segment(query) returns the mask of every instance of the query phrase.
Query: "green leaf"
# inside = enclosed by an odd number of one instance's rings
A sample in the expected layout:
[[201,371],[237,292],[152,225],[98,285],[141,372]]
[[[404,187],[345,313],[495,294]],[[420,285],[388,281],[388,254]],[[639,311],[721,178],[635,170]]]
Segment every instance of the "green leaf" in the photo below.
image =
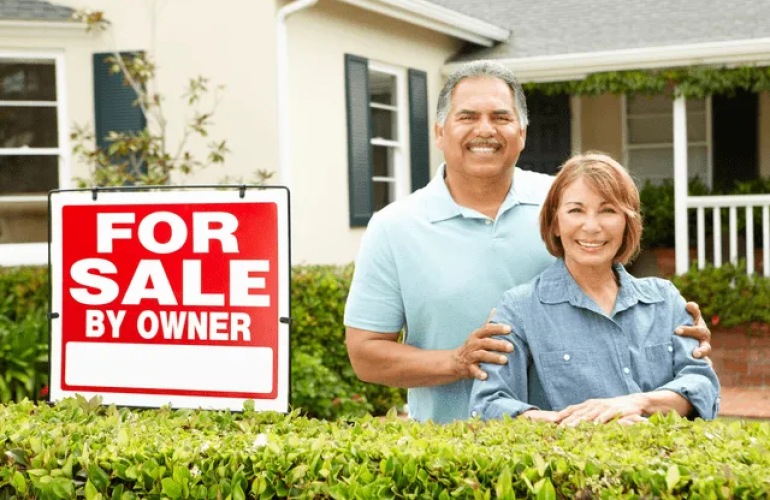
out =
[[97,489],[89,479],[86,483],[84,490],[86,500],[100,500],[102,497],[101,493],[99,493]]
[[515,497],[512,487],[512,479],[511,472],[508,467],[503,466],[503,469],[499,475],[495,484],[496,497],[502,499],[511,498]]
[[543,478],[535,484],[536,496],[537,500],[556,500],[556,494],[555,489],[550,479],[551,478]]
[[182,497],[183,490],[182,486],[169,477],[161,479],[162,493],[170,498],[175,499]]
[[669,467],[666,476],[666,483],[668,491],[671,492],[675,489],[681,478],[680,471],[678,465],[674,464]]
[[95,488],[99,491],[105,491],[110,482],[110,478],[108,474],[98,466],[93,464],[88,467],[88,481],[92,483]]
[[15,471],[12,480],[12,484],[14,488],[19,494],[24,495],[27,491],[27,483],[22,473],[18,471]]

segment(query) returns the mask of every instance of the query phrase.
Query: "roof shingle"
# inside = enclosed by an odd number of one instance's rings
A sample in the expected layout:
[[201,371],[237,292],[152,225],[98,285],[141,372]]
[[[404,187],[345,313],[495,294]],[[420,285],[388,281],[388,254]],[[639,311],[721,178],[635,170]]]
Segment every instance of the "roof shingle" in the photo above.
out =
[[67,7],[55,5],[43,0],[0,0],[0,19],[7,20],[22,20],[67,21],[72,20],[73,9]]

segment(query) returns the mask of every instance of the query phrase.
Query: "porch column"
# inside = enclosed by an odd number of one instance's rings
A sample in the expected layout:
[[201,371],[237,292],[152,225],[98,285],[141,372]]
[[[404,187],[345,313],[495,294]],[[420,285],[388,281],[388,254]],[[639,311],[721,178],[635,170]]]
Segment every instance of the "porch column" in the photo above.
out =
[[676,274],[682,274],[686,272],[689,264],[689,250],[687,214],[688,179],[687,156],[687,144],[686,101],[685,97],[679,96],[673,101],[673,128],[674,150],[674,204],[675,226],[675,248]]

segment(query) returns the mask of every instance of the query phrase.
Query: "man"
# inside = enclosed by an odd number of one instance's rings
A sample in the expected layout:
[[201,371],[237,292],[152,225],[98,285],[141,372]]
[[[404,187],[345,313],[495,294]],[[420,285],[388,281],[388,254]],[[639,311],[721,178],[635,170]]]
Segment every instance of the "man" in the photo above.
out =
[[[511,331],[507,325],[484,323],[503,292],[536,276],[553,261],[539,235],[538,213],[553,177],[514,168],[526,140],[527,112],[522,88],[509,69],[490,61],[477,61],[463,66],[450,77],[439,95],[435,130],[437,147],[443,151],[445,163],[426,187],[378,212],[371,220],[361,244],[345,313],[346,343],[353,368],[363,381],[408,388],[408,400],[411,417],[421,421],[447,422],[468,417],[468,401],[473,380],[487,378],[479,366],[480,362],[506,364],[510,344],[493,337]],[[708,355],[710,334],[701,319],[700,327],[680,328],[683,333],[703,340],[695,356]],[[694,316],[700,316],[696,305],[687,307]],[[401,330],[405,331],[403,344],[398,342]]]

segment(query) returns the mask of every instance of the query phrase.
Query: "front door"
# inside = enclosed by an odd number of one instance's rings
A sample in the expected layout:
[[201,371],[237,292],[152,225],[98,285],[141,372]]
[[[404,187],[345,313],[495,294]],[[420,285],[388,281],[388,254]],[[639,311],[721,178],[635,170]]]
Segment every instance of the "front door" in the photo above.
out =
[[550,96],[535,91],[526,94],[529,120],[526,139],[526,145],[516,165],[522,168],[528,170],[550,174],[555,174],[558,168],[571,154],[571,147],[569,96],[565,94]]

